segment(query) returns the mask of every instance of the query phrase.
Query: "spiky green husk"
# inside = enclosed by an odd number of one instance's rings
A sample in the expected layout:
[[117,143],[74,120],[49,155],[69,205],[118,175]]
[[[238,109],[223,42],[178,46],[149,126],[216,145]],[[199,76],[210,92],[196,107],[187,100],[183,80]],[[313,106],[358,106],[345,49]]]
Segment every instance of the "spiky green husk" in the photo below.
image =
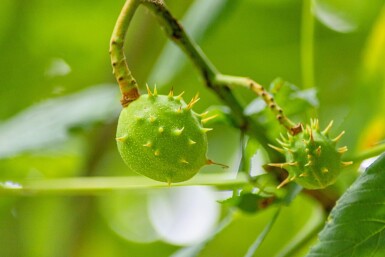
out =
[[343,134],[343,132],[334,139],[329,138],[329,131],[332,125],[332,121],[325,130],[321,132],[318,124],[318,120],[314,120],[304,128],[303,127],[301,132],[294,136],[290,135],[286,138],[282,136],[282,140],[278,140],[282,148],[272,147],[285,155],[286,163],[270,164],[272,166],[283,168],[288,171],[288,177],[278,186],[280,187],[293,180],[305,188],[310,189],[322,189],[334,183],[338,177],[343,166],[350,164],[350,162],[342,162],[341,159],[342,154],[347,151],[347,147],[336,148],[336,144]]
[[200,116],[191,110],[192,105],[199,99],[194,97],[188,105],[182,100],[181,96],[173,96],[172,90],[168,96],[157,94],[155,89],[153,93],[142,95],[128,106],[122,110],[119,119],[117,131],[117,141],[118,149],[123,159],[130,169],[155,180],[170,183],[179,182],[187,180],[194,176],[199,170],[203,166],[209,162],[206,157],[207,147],[207,138],[206,133],[209,129],[203,128]]

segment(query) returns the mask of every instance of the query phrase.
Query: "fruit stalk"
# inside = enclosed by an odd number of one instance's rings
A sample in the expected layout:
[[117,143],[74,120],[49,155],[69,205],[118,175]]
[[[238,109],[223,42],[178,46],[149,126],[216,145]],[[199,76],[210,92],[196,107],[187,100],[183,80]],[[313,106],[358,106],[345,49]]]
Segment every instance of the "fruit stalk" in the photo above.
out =
[[119,16],[114,28],[111,38],[110,43],[110,54],[111,62],[113,69],[113,73],[115,76],[119,85],[122,96],[120,101],[123,107],[126,107],[130,103],[138,98],[139,96],[138,86],[136,81],[128,67],[126,59],[124,52],[124,45],[125,37],[128,27],[133,16],[136,10],[140,3],[140,0],[127,0],[124,5]]
[[254,92],[257,95],[261,97],[267,106],[274,115],[281,125],[287,129],[293,136],[301,132],[302,130],[301,124],[296,124],[290,120],[286,115],[285,117],[283,110],[275,101],[272,95],[265,90],[263,86],[249,78],[226,75],[219,74],[216,78],[216,83],[219,84],[228,85],[233,88],[234,86],[247,88]]

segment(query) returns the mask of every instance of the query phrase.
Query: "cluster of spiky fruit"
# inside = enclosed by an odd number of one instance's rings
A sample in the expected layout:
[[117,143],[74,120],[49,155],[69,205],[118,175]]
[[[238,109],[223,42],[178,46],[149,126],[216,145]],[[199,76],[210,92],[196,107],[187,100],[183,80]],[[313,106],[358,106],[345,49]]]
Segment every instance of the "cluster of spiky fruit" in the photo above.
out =
[[155,180],[169,183],[179,182],[187,180],[194,176],[202,166],[213,163],[206,156],[208,143],[206,133],[212,128],[204,128],[202,124],[215,117],[203,118],[208,113],[198,114],[192,110],[193,105],[199,100],[197,94],[187,105],[182,98],[183,93],[175,97],[172,89],[168,95],[158,95],[156,87],[153,92],[147,87],[148,94],[144,94],[130,104],[122,110],[119,118],[116,137],[118,149],[123,159],[131,170]]
[[342,167],[352,164],[352,162],[345,162],[341,161],[341,155],[348,150],[346,146],[338,148],[335,146],[345,132],[343,130],[338,136],[333,139],[329,138],[329,132],[334,122],[330,122],[328,126],[320,132],[318,120],[312,120],[310,125],[302,126],[302,131],[295,135],[288,134],[288,139],[281,134],[282,140],[276,139],[282,147],[269,146],[285,155],[286,163],[273,163],[268,165],[288,170],[288,177],[277,187],[281,187],[289,182],[294,180],[300,185],[308,189],[322,189],[334,183],[339,175]]

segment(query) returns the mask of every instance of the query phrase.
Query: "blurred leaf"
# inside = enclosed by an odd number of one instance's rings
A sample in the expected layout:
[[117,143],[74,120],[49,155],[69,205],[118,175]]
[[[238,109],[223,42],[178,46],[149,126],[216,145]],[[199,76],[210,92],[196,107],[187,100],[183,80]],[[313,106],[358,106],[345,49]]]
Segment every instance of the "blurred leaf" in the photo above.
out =
[[307,256],[328,257],[345,256],[343,257],[358,256],[376,256],[380,257],[385,255],[385,233],[384,227],[385,221],[385,209],[384,205],[385,199],[384,187],[385,179],[385,154],[375,161],[358,179],[347,191],[341,198],[331,213],[329,218],[327,224],[319,236],[319,241],[311,250]]
[[270,161],[268,157],[268,156],[259,143],[256,139],[249,137],[251,138],[247,138],[247,142],[245,146],[243,160],[244,160],[244,164],[243,164],[245,172],[249,173],[252,176],[258,176],[265,173],[263,168],[263,164],[264,165]]
[[[20,256],[29,257],[48,257],[53,256],[64,257],[70,255],[73,241],[71,240],[73,227],[75,224],[75,220],[71,210],[72,205],[71,200],[72,199],[56,197],[43,197],[39,198],[30,198],[15,205],[15,218],[17,219],[19,228],[22,228],[19,232],[19,241],[24,243],[17,246]],[[14,231],[9,231],[10,233],[14,233]],[[60,234],[56,232],[60,230]],[[32,232],[34,236],[30,236]]]
[[[0,22],[0,68],[0,103],[8,108],[0,108],[0,120],[3,120],[37,102],[57,95],[59,90],[60,94],[74,92],[89,86],[106,82],[113,81],[108,53],[108,42],[118,11],[121,7],[121,2],[102,1],[94,2],[87,0],[81,2],[60,0],[53,2],[48,0],[32,1],[15,0],[9,1],[1,1],[0,10],[5,12]],[[60,59],[65,61],[71,69],[71,73],[65,76],[48,76],[47,71],[54,59]]]
[[123,192],[119,191],[117,192],[113,192],[99,198],[99,209],[110,228],[120,236],[127,240],[142,243],[147,243],[155,241],[159,239],[159,235],[153,227],[148,214],[148,206],[147,202],[149,197],[150,191],[148,192],[141,191],[137,192],[133,191],[129,192]]
[[350,109],[350,113],[344,125],[350,128],[355,128],[347,132],[347,138],[352,138],[357,151],[359,151],[370,148],[384,138],[385,134],[385,130],[384,123],[385,121],[383,113],[385,110],[385,71],[384,67],[385,51],[385,36],[384,32],[385,20],[385,3],[383,3],[382,8],[379,8],[380,13],[368,34],[363,51],[363,59],[360,64],[361,72],[356,78],[357,86],[352,88],[355,94]]
[[69,133],[67,132],[75,127],[84,126],[89,126],[98,122],[108,122],[118,115],[120,107],[116,99],[117,88],[107,85],[103,85],[90,88],[75,94],[45,101],[31,107],[8,120],[0,124],[0,158],[14,155],[23,152],[62,142],[68,139]]
[[213,130],[208,135],[209,146],[207,155],[209,159],[217,163],[223,164],[228,166],[228,168],[224,168],[220,166],[216,165],[208,165],[203,167],[200,172],[201,174],[206,173],[218,173],[232,178],[236,178],[239,168],[240,155],[239,138],[239,130],[235,129],[235,128],[223,125],[212,124]]
[[255,114],[260,113],[266,108],[266,104],[262,99],[258,98],[256,98],[256,99],[249,103],[249,105],[244,109],[244,113],[247,115],[251,115]]
[[287,189],[286,194],[284,198],[283,201],[286,205],[289,205],[298,195],[302,190],[303,188],[299,185],[295,183],[291,183],[285,186],[286,191]]
[[211,117],[216,117],[212,119],[211,119],[206,122],[205,121],[205,126],[220,125],[226,125],[231,126],[235,124],[232,122],[231,109],[227,106],[223,106],[213,105],[206,109],[207,114],[203,117],[203,119]]
[[370,121],[368,121],[364,129],[362,130],[360,135],[358,139],[358,144],[357,148],[358,148],[356,152],[372,148],[374,146],[375,146],[380,143],[380,141],[384,139],[385,135],[385,117],[383,116],[383,112],[379,112],[378,114],[372,117]]
[[281,210],[280,206],[272,216],[270,221],[268,222],[263,230],[258,236],[251,246],[249,248],[245,256],[246,257],[250,257],[257,256],[256,254],[259,248],[265,239],[268,234],[271,230],[277,219],[278,218],[281,211]]
[[[71,72],[71,68],[65,61],[65,60],[58,58],[56,58],[52,60],[51,63],[45,72],[46,76],[51,77],[64,76]],[[60,92],[55,92],[58,93],[62,93]]]
[[[283,207],[280,215],[271,231],[268,235],[265,240],[256,253],[259,256],[277,256],[286,249],[291,247],[306,238],[307,234],[318,228],[318,226],[324,222],[322,209],[318,204],[312,200],[302,196],[298,196],[289,207]],[[266,225],[271,220],[272,214],[277,210],[273,207],[254,215],[235,213],[234,221],[221,231],[212,241],[208,242],[206,246],[198,256],[202,257],[207,256],[218,256],[225,257],[244,256],[250,246],[262,231]]]
[[[290,116],[299,115],[304,116],[309,109],[318,108],[319,102],[317,96],[317,92],[316,88],[301,90],[294,85],[280,78],[276,78],[270,85],[269,91],[273,94],[277,103],[284,109],[286,115]],[[275,124],[275,118],[266,106],[265,102],[261,98],[257,98],[252,101],[249,104],[244,110],[245,114],[250,115],[257,114],[261,121],[264,118],[269,117],[269,122]]]
[[1,40],[1,35],[3,35],[4,34],[12,14],[12,9],[15,4],[15,1],[13,0],[4,0],[1,2],[0,9],[0,15],[2,18],[0,22],[0,42]]
[[326,26],[333,30],[338,32],[345,33],[351,32],[367,24],[362,24],[367,22],[368,18],[372,17],[373,12],[375,12],[378,5],[381,4],[381,1],[367,1],[353,0],[348,2],[343,0],[313,0],[315,16]]
[[303,90],[301,90],[293,84],[286,81],[280,78],[276,78],[270,85],[270,90],[273,94],[276,100],[279,104],[285,108],[285,113],[288,115],[292,115],[300,113],[305,113],[305,111],[311,108],[318,108],[319,102],[317,96],[317,92],[316,88],[312,88]]
[[52,149],[47,153],[42,152],[31,154],[27,154],[19,155],[14,157],[6,158],[0,160],[0,178],[5,179],[19,179],[24,178],[33,179],[51,177],[49,178],[58,177],[69,177],[78,175],[82,161],[81,158],[80,153],[65,151]]
[[366,72],[367,73],[363,75],[368,77],[379,76],[385,78],[385,19],[385,3],[381,12],[375,24],[373,25],[372,30],[367,40],[367,45],[365,50],[364,63],[364,67]]
[[[331,29],[342,33],[346,33],[354,31],[358,25],[354,19],[354,15],[343,9],[340,7],[346,7],[353,6],[350,4],[348,5],[343,3],[342,1],[336,1],[314,0],[314,9],[315,15],[318,19],[318,20]],[[356,3],[358,1],[351,1]]]

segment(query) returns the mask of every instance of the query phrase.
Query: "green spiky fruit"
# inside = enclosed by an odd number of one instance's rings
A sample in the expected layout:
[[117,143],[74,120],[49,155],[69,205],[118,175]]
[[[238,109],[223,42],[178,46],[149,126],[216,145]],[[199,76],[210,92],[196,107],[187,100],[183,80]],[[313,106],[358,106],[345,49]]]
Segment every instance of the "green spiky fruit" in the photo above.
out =
[[168,96],[164,95],[158,95],[155,89],[153,94],[148,88],[148,94],[142,95],[122,110],[119,119],[117,130],[117,141],[118,149],[123,159],[131,170],[155,180],[169,183],[180,182],[187,180],[194,176],[199,170],[203,166],[210,163],[206,157],[207,147],[207,139],[206,132],[212,129],[202,127],[202,118],[191,109],[194,104],[199,100],[197,96],[193,98],[189,104],[185,103],[180,95],[174,96],[172,90]]
[[351,164],[351,162],[341,162],[341,155],[347,151],[347,147],[336,148],[337,143],[344,133],[344,131],[340,133],[335,139],[330,139],[328,133],[332,125],[332,121],[323,132],[319,130],[318,120],[312,120],[310,126],[308,125],[299,133],[293,136],[289,134],[287,139],[282,136],[282,140],[277,140],[280,144],[282,148],[271,146],[274,149],[284,154],[286,161],[285,163],[268,164],[272,166],[283,168],[288,171],[288,177],[278,186],[280,187],[293,180],[305,188],[310,189],[322,189],[334,183],[339,175],[342,167]]

